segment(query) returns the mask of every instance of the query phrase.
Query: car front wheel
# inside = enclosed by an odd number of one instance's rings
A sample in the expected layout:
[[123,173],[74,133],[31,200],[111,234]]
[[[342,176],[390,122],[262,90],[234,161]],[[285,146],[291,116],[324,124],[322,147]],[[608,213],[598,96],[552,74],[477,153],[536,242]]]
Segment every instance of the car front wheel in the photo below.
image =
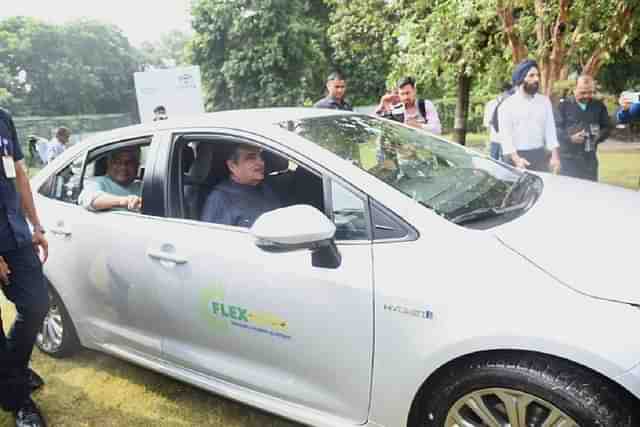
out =
[[49,308],[43,322],[42,327],[36,338],[36,346],[43,352],[53,357],[60,358],[68,356],[77,350],[80,346],[75,330],[74,326],[68,313],[61,300],[55,291],[50,288],[49,293]]
[[510,352],[469,358],[440,372],[426,386],[414,403],[412,414],[412,426],[454,427],[631,427],[640,425],[637,403],[634,398],[595,372],[561,359],[539,354],[524,355]]

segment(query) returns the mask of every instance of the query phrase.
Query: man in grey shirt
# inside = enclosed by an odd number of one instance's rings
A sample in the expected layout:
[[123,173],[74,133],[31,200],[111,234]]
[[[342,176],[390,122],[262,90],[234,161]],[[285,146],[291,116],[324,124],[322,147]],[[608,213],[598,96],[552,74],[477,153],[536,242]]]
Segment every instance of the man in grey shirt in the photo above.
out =
[[226,164],[230,172],[230,177],[216,186],[207,197],[201,216],[202,221],[221,224],[245,227],[251,227],[257,218],[264,213],[282,207],[281,201],[268,184],[264,183],[265,164],[262,158],[260,148],[247,144],[236,144],[229,155]]

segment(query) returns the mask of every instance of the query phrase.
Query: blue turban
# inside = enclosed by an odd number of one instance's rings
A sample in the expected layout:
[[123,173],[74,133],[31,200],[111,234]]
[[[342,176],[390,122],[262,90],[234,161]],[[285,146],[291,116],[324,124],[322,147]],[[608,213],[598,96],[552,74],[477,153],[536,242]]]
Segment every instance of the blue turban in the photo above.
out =
[[524,80],[527,74],[531,68],[539,68],[537,62],[531,59],[527,59],[519,63],[515,68],[512,74],[512,81],[514,86],[519,86]]

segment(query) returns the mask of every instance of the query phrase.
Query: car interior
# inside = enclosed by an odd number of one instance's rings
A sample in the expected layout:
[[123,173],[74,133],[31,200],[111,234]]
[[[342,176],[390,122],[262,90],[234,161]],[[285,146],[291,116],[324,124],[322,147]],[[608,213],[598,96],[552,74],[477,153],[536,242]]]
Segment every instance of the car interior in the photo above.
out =
[[[107,162],[109,154],[114,148],[110,147],[107,149],[102,149],[90,154],[83,172],[83,165],[84,157],[79,157],[75,160],[67,167],[61,171],[41,187],[39,192],[44,195],[62,201],[70,203],[77,204],[79,195],[82,189],[82,185],[81,180],[99,176],[106,175],[107,171]],[[141,149],[141,160],[137,176],[137,179],[142,180],[145,172],[144,159],[146,152],[145,148],[149,146],[149,142],[140,145]]]
[[[232,148],[237,142],[220,140],[210,141],[194,141],[184,140],[180,149],[181,153],[184,217],[190,219],[199,220],[202,209],[208,195],[217,184],[228,178],[230,173],[226,165],[226,160]],[[289,206],[295,204],[309,204],[324,212],[324,204],[322,184],[322,179],[302,166],[299,166],[280,155],[265,149],[262,154],[265,164],[265,180],[278,195],[284,206]]]

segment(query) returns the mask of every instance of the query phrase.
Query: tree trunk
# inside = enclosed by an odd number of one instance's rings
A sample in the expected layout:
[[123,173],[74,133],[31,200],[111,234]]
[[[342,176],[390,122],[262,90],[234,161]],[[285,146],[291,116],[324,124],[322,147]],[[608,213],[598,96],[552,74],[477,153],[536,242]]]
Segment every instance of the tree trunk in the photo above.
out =
[[454,125],[454,141],[459,143],[462,145],[466,145],[466,135],[467,131],[466,126],[470,102],[470,91],[472,78],[463,72],[461,72],[458,78],[457,100],[455,112]]
[[511,47],[512,53],[513,63],[517,64],[528,56],[528,51],[526,46],[520,37],[519,33],[515,30],[515,20],[513,12],[513,6],[504,0],[498,0],[497,7],[497,13],[501,20],[503,25],[507,43]]

